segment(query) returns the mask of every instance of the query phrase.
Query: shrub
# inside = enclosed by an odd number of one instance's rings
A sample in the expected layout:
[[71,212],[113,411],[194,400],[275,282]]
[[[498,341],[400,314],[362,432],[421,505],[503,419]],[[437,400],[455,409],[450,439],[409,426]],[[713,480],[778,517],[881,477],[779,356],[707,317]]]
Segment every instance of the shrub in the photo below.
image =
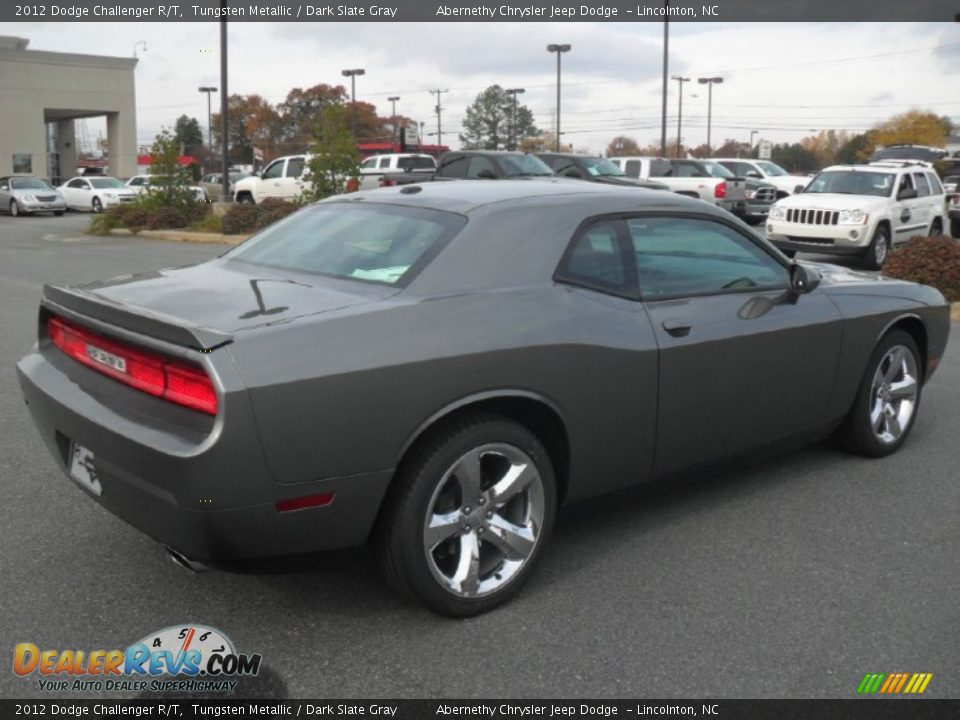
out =
[[129,206],[122,206],[118,208],[121,226],[125,227],[135,234],[145,227],[150,227],[151,221],[151,212],[137,203],[134,203]]
[[299,204],[276,199],[266,199],[259,207],[259,216],[257,222],[257,229],[263,228],[279,220],[296,211],[301,207]]
[[122,206],[116,206],[108,209],[105,212],[92,216],[90,223],[86,231],[87,234],[96,235],[108,235],[111,230],[118,228],[124,227],[123,217],[123,213],[126,208]]
[[926,284],[939,290],[949,302],[960,302],[960,243],[946,236],[918,237],[911,238],[907,244],[891,253],[883,269],[884,274],[890,277]]
[[253,232],[257,229],[257,222],[259,215],[259,207],[255,205],[245,204],[235,204],[229,208],[222,218],[222,225],[224,234],[241,234]]
[[160,206],[147,213],[147,223],[150,230],[184,228],[189,224],[188,216],[180,208],[169,206]]
[[223,233],[223,226],[221,217],[211,212],[207,212],[202,218],[195,220],[190,224],[189,229],[200,232]]

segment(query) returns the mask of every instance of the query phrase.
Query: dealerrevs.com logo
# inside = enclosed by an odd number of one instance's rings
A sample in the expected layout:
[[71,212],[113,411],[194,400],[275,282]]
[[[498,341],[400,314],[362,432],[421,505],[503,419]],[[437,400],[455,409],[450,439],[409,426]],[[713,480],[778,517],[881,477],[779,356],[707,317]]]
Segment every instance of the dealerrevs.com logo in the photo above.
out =
[[20,643],[15,646],[13,668],[15,674],[26,678],[36,673],[39,689],[44,691],[191,692],[232,692],[237,684],[237,677],[256,676],[260,671],[261,655],[237,653],[231,640],[223,633],[215,629],[198,625],[168,627],[150,635],[124,649],[105,650],[41,649],[34,643]]

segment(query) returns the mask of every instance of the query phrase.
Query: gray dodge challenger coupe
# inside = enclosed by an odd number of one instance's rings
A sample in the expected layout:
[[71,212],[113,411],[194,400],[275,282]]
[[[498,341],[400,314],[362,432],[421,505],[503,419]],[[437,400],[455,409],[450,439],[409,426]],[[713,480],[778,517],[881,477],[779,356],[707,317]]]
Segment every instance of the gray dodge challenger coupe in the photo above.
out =
[[903,444],[916,418],[922,388],[943,356],[949,329],[948,306],[936,289],[823,265],[792,262],[729,213],[677,194],[557,180],[429,183],[336,197],[307,207],[210,262],[70,288],[45,287],[35,348],[17,366],[23,393],[44,440],[65,473],[102,506],[166,546],[185,563],[204,563],[309,552],[374,543],[389,580],[436,612],[463,617],[488,610],[512,596],[530,576],[547,543],[558,507],[775,444],[832,433],[852,452],[878,458]]

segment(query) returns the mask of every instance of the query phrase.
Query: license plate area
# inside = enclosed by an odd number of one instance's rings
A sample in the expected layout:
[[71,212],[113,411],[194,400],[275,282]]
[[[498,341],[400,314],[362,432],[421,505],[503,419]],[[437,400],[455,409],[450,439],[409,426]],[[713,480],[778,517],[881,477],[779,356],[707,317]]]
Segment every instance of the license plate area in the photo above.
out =
[[71,442],[68,460],[69,476],[80,485],[97,496],[102,496],[102,486],[95,468],[93,452],[76,442]]

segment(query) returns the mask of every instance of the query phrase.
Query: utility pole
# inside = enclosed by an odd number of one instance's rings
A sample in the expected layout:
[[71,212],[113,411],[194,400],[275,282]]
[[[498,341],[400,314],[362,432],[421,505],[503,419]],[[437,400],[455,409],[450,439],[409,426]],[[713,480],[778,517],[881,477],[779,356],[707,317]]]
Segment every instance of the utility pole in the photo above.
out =
[[723,84],[723,77],[711,77],[709,78],[698,78],[698,84],[708,84],[708,115],[707,140],[708,156],[712,156],[711,134],[712,116],[712,88],[714,84]]
[[396,102],[402,99],[398,96],[393,96],[386,98],[392,103],[392,143],[394,144],[397,142],[398,134],[396,122]]
[[220,5],[221,10],[220,33],[220,58],[221,116],[221,199],[225,202],[231,201],[230,193],[228,139],[228,81],[227,26],[227,12],[228,0],[221,0]]
[[560,152],[561,118],[561,57],[563,53],[571,51],[571,44],[549,44],[546,51],[557,54],[557,77],[556,92],[557,96],[556,119],[556,152]]
[[355,77],[365,75],[365,70],[358,68],[356,69],[346,69],[342,70],[342,76],[351,78],[351,121],[352,131],[355,141],[357,141],[356,118],[356,105],[355,82]]
[[679,89],[678,122],[678,134],[676,146],[676,155],[678,159],[680,157],[681,145],[682,121],[682,109],[683,87],[683,83],[691,81],[689,77],[676,76],[672,76],[672,79],[678,81]]
[[508,96],[512,96],[512,118],[511,127],[512,145],[511,149],[516,151],[518,143],[517,122],[518,106],[517,95],[525,93],[525,88],[512,88],[505,91]]
[[662,71],[662,110],[661,133],[661,157],[666,158],[667,154],[666,146],[667,140],[667,106],[668,84],[668,57],[669,35],[669,0],[664,0],[663,54]]
[[437,100],[435,110],[437,117],[437,145],[442,146],[442,125],[441,118],[442,114],[441,95],[450,91],[447,89],[437,89],[428,91],[432,94],[436,94]]

